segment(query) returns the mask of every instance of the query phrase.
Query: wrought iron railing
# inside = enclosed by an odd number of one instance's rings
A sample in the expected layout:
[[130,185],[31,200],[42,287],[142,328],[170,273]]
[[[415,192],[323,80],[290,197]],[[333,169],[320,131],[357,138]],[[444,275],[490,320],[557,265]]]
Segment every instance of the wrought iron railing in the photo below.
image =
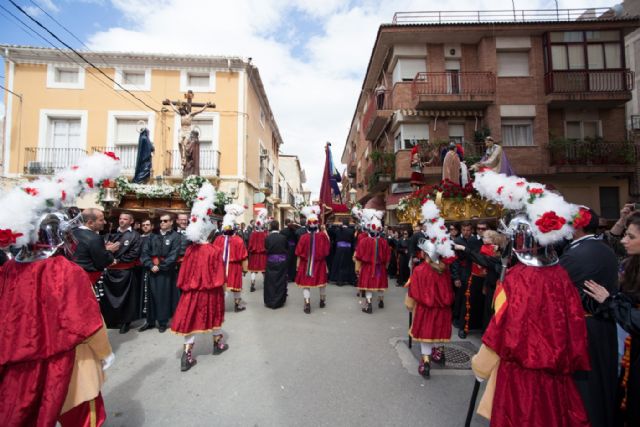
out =
[[415,97],[421,95],[490,95],[495,94],[496,79],[494,74],[490,72],[420,72],[416,76],[412,84],[412,95]]
[[636,145],[630,142],[583,141],[563,140],[554,140],[549,143],[550,163],[555,166],[570,165],[635,165],[638,158],[638,149]]
[[25,174],[32,175],[51,175],[57,172],[65,169],[77,162],[81,158],[87,154],[86,150],[78,148],[57,148],[25,147],[25,160],[23,169]]
[[396,12],[393,17],[392,24],[396,25],[427,24],[483,23],[502,22],[519,22],[562,21],[597,20],[605,17],[614,19],[615,15],[611,8],[580,8],[576,9],[560,9],[506,10],[448,11],[428,11],[406,12]]
[[377,115],[378,111],[385,110],[389,110],[393,109],[392,90],[385,90],[383,93],[373,94],[369,97],[367,108],[364,114],[362,121],[362,127],[366,133],[372,121]]
[[634,73],[626,69],[617,69],[613,70],[557,70],[545,74],[545,85],[547,93],[577,93],[600,92],[627,92],[632,90],[634,85]]
[[138,145],[117,145],[119,146],[107,147],[93,147],[93,152],[102,152],[109,151],[114,152],[116,156],[120,158],[121,166],[121,173],[124,175],[133,175],[135,171],[136,164],[137,158],[137,153]]
[[[220,175],[220,151],[209,149],[199,149],[199,161],[200,175],[211,177]],[[166,152],[165,163],[165,175],[177,177],[178,176],[182,176],[182,159],[179,150],[171,150]]]

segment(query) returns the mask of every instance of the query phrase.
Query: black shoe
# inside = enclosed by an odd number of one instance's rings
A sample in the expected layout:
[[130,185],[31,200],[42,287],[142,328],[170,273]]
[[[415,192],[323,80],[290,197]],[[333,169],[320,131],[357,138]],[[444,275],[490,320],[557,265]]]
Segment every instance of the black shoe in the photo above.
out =
[[362,308],[363,313],[372,314],[372,305],[371,303],[367,303],[365,307]]
[[383,300],[379,300],[378,304],[378,308],[381,309],[385,308],[384,307],[384,302]]
[[185,352],[183,352],[181,359],[181,371],[183,372],[187,371],[193,366],[197,363],[195,359],[190,358],[190,355]]
[[462,339],[465,339],[467,337],[467,333],[462,329],[458,331],[458,337]]
[[325,308],[326,304],[325,299],[320,299],[319,303],[319,307],[321,308]]
[[122,334],[126,334],[130,329],[130,324],[128,321],[127,323],[123,323],[121,327],[120,328],[119,333]]
[[311,313],[311,308],[310,303],[305,303],[304,306],[304,313],[309,314]]
[[423,361],[419,367],[418,371],[420,375],[424,377],[426,379],[430,378],[430,362],[428,361]]
[[145,323],[143,326],[138,329],[139,332],[143,332],[147,330],[155,328],[155,325],[149,324],[150,323]]
[[255,286],[252,282],[250,289],[250,292],[255,292],[256,290]]
[[234,312],[240,312],[245,310],[246,308],[246,307],[239,304],[235,304],[234,308]]
[[225,343],[221,340],[217,342],[214,341],[212,354],[215,355],[219,355],[221,354],[229,348],[229,345]]
[[160,325],[158,328],[159,333],[164,333],[166,331],[167,327],[166,325]]

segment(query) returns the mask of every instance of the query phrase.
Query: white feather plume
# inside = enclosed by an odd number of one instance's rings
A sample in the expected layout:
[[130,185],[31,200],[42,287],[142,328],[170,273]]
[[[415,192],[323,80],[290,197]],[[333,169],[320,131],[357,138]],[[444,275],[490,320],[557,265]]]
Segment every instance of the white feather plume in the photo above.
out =
[[210,216],[215,208],[216,192],[213,186],[210,182],[205,182],[201,187],[193,203],[188,226],[186,230],[186,236],[190,241],[200,243],[206,243],[208,237],[215,229],[215,225]]
[[433,244],[435,245],[437,254],[444,258],[450,258],[455,256],[452,246],[453,242],[450,237],[448,230],[437,206],[432,200],[427,200],[422,206],[422,220],[424,224],[424,229],[426,234]]

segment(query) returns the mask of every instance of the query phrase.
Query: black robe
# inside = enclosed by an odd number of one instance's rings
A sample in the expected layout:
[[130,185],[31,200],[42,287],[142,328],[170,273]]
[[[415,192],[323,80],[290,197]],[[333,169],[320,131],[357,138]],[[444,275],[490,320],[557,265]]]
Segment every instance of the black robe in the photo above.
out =
[[599,239],[588,237],[583,240],[570,244],[560,258],[560,263],[566,270],[579,292],[585,312],[589,354],[591,362],[591,372],[579,371],[574,374],[574,378],[592,426],[597,427],[612,426],[614,422],[617,373],[617,332],[615,322],[607,312],[601,312],[599,304],[584,293],[584,280],[592,280],[605,287],[611,295],[618,292],[618,266],[617,259],[612,249]]
[[[454,287],[453,323],[460,328],[464,325],[464,319],[460,317],[465,301],[465,293],[469,278],[471,275],[471,270],[472,262],[469,256],[460,250],[456,254],[456,259],[451,266],[451,273],[452,281],[461,280],[461,287]],[[479,251],[482,245],[482,240],[473,235],[466,239],[462,236],[457,237],[453,242],[470,248],[470,250]]]
[[182,235],[174,231],[170,230],[164,236],[161,234],[155,234],[149,237],[149,241],[143,249],[141,261],[146,269],[150,270],[154,266],[153,257],[163,257],[159,264],[159,270],[157,273],[149,272],[149,309],[147,315],[147,322],[154,326],[156,319],[161,326],[166,326],[175,309],[178,302],[179,296],[176,285],[177,278],[176,265],[177,258],[181,247]]
[[398,274],[398,260],[397,243],[397,239],[391,238],[387,238],[388,245],[391,250],[391,255],[387,269],[388,274],[389,278],[396,278]]
[[123,323],[128,323],[140,318],[140,296],[141,292],[139,275],[135,266],[121,270],[121,265],[138,262],[141,252],[141,242],[139,232],[130,229],[124,232],[117,231],[109,236],[108,241],[113,242],[120,242],[120,248],[113,254],[118,263],[109,267],[103,275],[104,297],[100,299],[101,311],[107,327],[117,327]]
[[152,165],[152,153],[154,152],[154,148],[149,138],[148,129],[144,129],[140,134],[138,143],[138,147],[135,171],[134,174],[133,183],[144,183],[150,178]]
[[497,282],[499,280],[502,269],[502,261],[500,257],[493,257],[482,254],[478,251],[467,248],[464,252],[470,258],[472,262],[486,268],[487,273],[483,281],[484,287],[486,290],[486,295],[484,295],[483,322],[483,331],[487,327],[494,313],[493,306],[493,300],[495,293]]
[[150,274],[149,269],[142,264],[142,254],[147,244],[149,244],[150,238],[154,233],[150,233],[146,235],[140,234],[140,262],[136,269],[136,274],[138,275],[140,282],[140,287],[141,291],[139,311],[142,317],[146,317],[148,312],[150,296],[149,285],[149,276]]
[[297,266],[297,258],[295,254],[295,250],[298,240],[295,230],[292,226],[288,226],[280,232],[287,239],[288,245],[287,270],[287,281],[292,283],[295,279]]
[[[280,308],[285,304],[287,296],[287,258],[289,250],[289,244],[286,236],[276,231],[271,231],[265,240],[265,245],[267,256],[267,261],[264,282],[264,306],[274,309]],[[274,256],[280,256],[283,260],[276,260]]]
[[409,265],[409,239],[398,239],[397,242],[397,246],[396,250],[398,255],[398,271],[397,282],[399,286],[404,286],[409,278],[410,274]]
[[73,231],[73,235],[77,241],[77,246],[71,258],[72,261],[88,272],[98,272],[102,271],[114,261],[114,257],[112,253],[105,248],[105,243],[102,236],[88,229],[78,228]]
[[334,256],[332,262],[329,279],[331,282],[335,282],[339,285],[347,284],[350,285],[355,285],[356,281],[355,268],[353,258],[355,242],[355,231],[352,227],[342,226],[334,230],[335,244]]

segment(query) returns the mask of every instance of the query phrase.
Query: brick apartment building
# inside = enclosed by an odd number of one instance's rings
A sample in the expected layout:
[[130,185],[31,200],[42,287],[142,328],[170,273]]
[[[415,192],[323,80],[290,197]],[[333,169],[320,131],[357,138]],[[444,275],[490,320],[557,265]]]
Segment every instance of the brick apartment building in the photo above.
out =
[[[630,138],[624,106],[632,97],[634,74],[628,69],[625,54],[625,37],[640,26],[640,18],[626,15],[619,8],[578,10],[396,13],[392,23],[380,25],[342,158],[347,167],[346,191],[355,187],[358,201],[388,211],[387,223],[396,223],[394,210],[400,197],[410,192],[410,149],[418,143],[430,153],[424,160],[430,162],[423,170],[428,183],[437,183],[441,178],[440,148],[451,140],[463,143],[469,166],[483,154],[483,136],[489,133],[502,144],[514,170],[519,175],[551,185],[563,193],[570,201],[591,206],[607,218],[616,218],[622,204],[638,193],[637,148]],[[385,89],[384,97],[376,94]]]

